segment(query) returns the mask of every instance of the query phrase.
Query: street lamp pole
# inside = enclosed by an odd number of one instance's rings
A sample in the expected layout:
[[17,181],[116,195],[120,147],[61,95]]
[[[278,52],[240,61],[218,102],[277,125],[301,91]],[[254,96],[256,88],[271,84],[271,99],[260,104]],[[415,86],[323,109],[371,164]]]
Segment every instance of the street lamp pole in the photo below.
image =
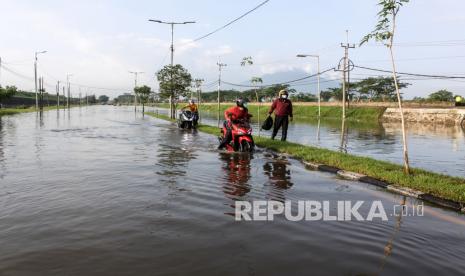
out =
[[[142,74],[145,72],[139,71],[129,71],[129,73],[134,74],[135,80],[135,86],[134,86],[136,89],[137,85],[137,80],[138,74]],[[137,95],[135,89],[134,91],[134,109],[136,113],[137,110]]]
[[38,54],[43,54],[47,52],[48,51],[38,51],[40,52],[35,52],[34,67],[34,71],[35,89],[35,93],[36,107],[36,111],[38,108],[38,90],[37,73],[37,68]]
[[72,74],[68,74],[66,75],[67,83],[67,107],[69,110],[70,106],[70,77],[74,75]]
[[[194,21],[174,22],[167,22],[159,20],[151,19],[148,20],[151,22],[163,24],[166,24],[171,26],[171,45],[170,49],[171,53],[171,70],[172,70],[174,63],[174,25],[190,24],[197,23]],[[173,107],[173,96],[174,98],[173,82],[172,84],[173,79],[172,72],[171,75],[171,85],[170,106],[170,117],[172,118],[176,117],[174,115],[175,111]]]
[[299,57],[310,57],[317,58],[317,81],[318,99],[318,118],[320,118],[321,114],[321,99],[320,80],[320,60],[319,55],[308,55],[300,54],[296,56]]

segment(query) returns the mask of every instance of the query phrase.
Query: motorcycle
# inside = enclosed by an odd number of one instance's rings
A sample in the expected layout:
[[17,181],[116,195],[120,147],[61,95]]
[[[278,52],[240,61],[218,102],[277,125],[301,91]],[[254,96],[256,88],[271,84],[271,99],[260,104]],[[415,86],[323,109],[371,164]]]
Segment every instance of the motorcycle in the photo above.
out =
[[[237,121],[231,123],[231,128],[232,138],[231,142],[226,145],[226,150],[229,152],[253,152],[255,146],[252,135],[252,129],[247,121]],[[221,130],[222,135],[218,137],[220,144],[227,132],[225,125]]]
[[195,114],[189,110],[182,110],[177,121],[178,127],[182,129],[192,129],[194,126],[195,128]]

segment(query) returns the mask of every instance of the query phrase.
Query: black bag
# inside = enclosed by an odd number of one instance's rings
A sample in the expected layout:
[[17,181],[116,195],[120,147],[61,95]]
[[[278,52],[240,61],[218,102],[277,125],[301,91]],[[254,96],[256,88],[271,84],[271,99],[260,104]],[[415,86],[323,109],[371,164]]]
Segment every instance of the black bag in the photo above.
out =
[[271,116],[270,117],[269,115],[263,123],[261,128],[264,130],[270,130],[272,128],[273,124],[273,120]]

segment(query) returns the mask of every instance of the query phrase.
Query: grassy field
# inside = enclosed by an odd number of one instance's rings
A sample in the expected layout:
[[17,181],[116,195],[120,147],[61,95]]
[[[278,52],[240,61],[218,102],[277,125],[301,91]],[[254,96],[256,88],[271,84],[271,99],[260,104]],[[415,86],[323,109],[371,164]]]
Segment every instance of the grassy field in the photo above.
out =
[[[353,107],[346,110],[346,117],[348,121],[378,122],[379,119],[385,111],[385,107]],[[304,121],[308,119],[316,118],[318,115],[318,107],[305,105],[294,104],[293,108],[294,118],[299,121]],[[321,119],[341,119],[342,115],[342,108],[334,106],[321,106]],[[209,112],[217,112],[217,104],[213,104],[207,103],[200,106],[200,111]],[[265,119],[271,103],[261,104],[260,111],[260,117]],[[258,104],[249,104],[249,112],[255,116],[257,116],[258,108]],[[221,112],[234,105],[231,103],[226,103],[221,105],[220,108]],[[163,108],[169,108],[169,104],[157,104],[156,106]],[[184,104],[179,104],[178,108],[184,106]]]
[[[295,143],[283,142],[263,137],[254,136],[257,146],[270,149],[277,152],[289,154],[296,158],[306,161],[323,164],[345,170],[360,173],[398,186],[411,188],[443,198],[465,203],[465,179],[426,171],[413,168],[411,175],[404,175],[403,166],[366,157],[357,156],[326,149],[303,145]],[[199,125],[198,129],[209,134],[218,135],[219,131],[217,127],[203,125]],[[165,115],[161,115],[153,113],[146,113],[161,119],[170,119]]]
[[[0,116],[11,115],[19,114],[21,113],[34,112],[36,111],[35,107],[30,107],[26,108],[4,108],[0,109]],[[43,107],[43,111],[54,110],[56,109],[56,106],[49,106],[47,107]],[[74,107],[77,105],[74,105],[70,107]],[[61,109],[63,108],[61,107],[60,107]]]

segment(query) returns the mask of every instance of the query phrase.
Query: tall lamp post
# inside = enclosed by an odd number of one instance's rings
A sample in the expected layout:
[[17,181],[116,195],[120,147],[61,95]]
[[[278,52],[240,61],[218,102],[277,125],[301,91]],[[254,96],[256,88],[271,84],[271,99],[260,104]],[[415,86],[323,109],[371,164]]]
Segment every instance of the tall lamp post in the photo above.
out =
[[[135,87],[134,85],[135,89],[137,86],[137,80],[138,74],[142,74],[145,72],[139,71],[129,71],[129,73],[134,74],[135,80]],[[134,109],[136,113],[137,110],[137,95],[134,89],[134,96],[135,94],[134,101]]]
[[[171,63],[171,68],[173,67],[174,59],[174,25],[180,25],[197,23],[194,21],[174,22],[167,22],[159,20],[151,19],[148,20],[151,22],[163,24],[166,24],[171,26],[171,48],[170,46],[171,54],[171,60],[170,65]],[[173,107],[173,98],[174,96],[173,83],[171,83],[170,107],[170,116],[172,119],[176,117],[174,115],[175,111]],[[171,82],[173,81],[173,77],[171,75]]]
[[299,57],[312,57],[317,59],[317,67],[318,72],[317,79],[318,100],[318,118],[320,118],[321,114],[321,99],[320,80],[320,62],[319,55],[312,55],[300,54],[296,56]]
[[72,74],[68,74],[66,75],[67,83],[67,107],[69,110],[70,106],[70,77],[74,75]]
[[34,71],[35,89],[35,93],[36,107],[36,111],[38,108],[38,89],[37,72],[37,66],[38,56],[39,54],[43,54],[47,52],[48,51],[37,51],[39,52],[35,52],[34,67]]

